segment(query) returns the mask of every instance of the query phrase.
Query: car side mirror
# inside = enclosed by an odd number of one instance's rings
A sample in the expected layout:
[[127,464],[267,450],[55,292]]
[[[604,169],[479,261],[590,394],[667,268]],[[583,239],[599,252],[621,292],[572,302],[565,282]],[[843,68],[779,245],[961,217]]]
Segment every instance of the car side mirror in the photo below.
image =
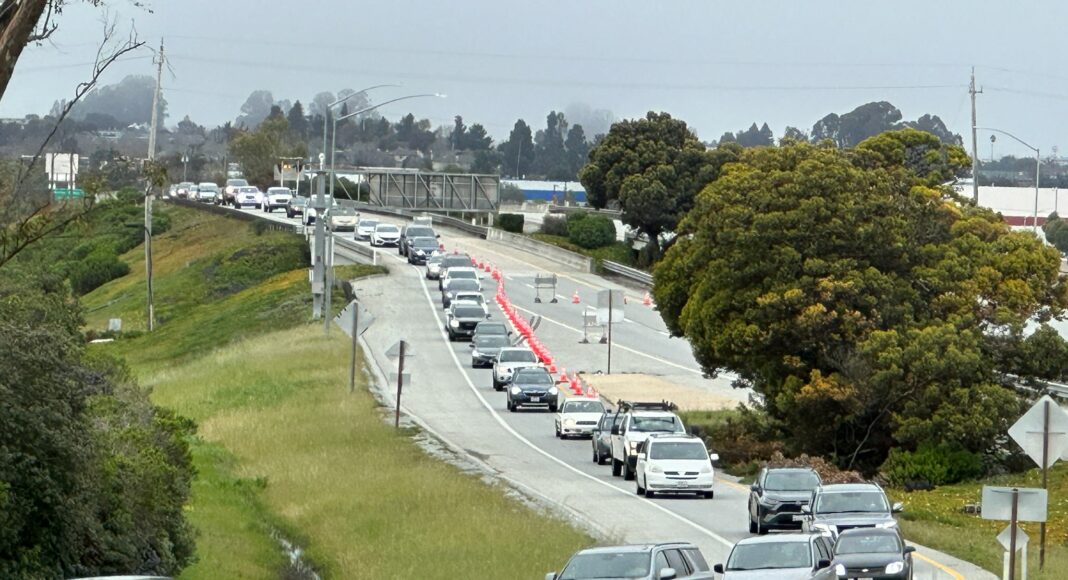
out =
[[913,546],[906,546],[904,549],[903,553],[907,555],[916,551],[916,548]]
[[899,502],[897,502],[893,504],[892,509],[892,513],[899,513],[903,511],[903,503]]
[[725,573],[724,569],[724,565],[720,563],[713,565],[713,571],[717,574],[721,574],[721,575]]
[[440,238],[441,236],[440,234],[436,234],[435,237],[436,238]]
[[473,343],[469,343],[469,347],[470,349],[474,349],[475,348],[475,344]]
[[490,319],[491,318],[491,314],[489,313],[486,314],[486,319]]
[[546,580],[556,580],[556,572],[551,572],[546,574],[545,579]]
[[802,505],[801,508],[802,513],[806,514],[810,514],[812,513],[812,509],[810,505]]
[[673,568],[665,568],[660,570],[658,577],[661,580],[672,580],[677,578],[677,571]]
[[614,435],[619,435],[620,431],[619,426],[618,426],[613,425],[611,429],[611,434]]
[[817,569],[822,569],[827,568],[831,566],[831,561],[826,559],[820,559],[817,563]]
[[750,487],[751,491],[752,491],[759,494],[761,490],[759,483],[752,483]]
[[709,457],[710,461],[715,462],[719,460],[719,455],[716,453],[709,453]]

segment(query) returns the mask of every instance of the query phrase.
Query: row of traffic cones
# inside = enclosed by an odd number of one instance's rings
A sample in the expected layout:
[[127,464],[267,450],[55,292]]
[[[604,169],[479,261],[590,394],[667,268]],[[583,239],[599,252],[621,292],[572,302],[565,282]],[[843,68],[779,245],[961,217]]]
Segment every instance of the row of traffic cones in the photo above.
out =
[[[644,295],[642,302],[643,305],[651,307],[653,304],[651,296],[647,290]],[[578,290],[575,290],[573,294],[571,302],[574,304],[578,304],[581,302]],[[628,304],[627,298],[624,293],[624,304]]]

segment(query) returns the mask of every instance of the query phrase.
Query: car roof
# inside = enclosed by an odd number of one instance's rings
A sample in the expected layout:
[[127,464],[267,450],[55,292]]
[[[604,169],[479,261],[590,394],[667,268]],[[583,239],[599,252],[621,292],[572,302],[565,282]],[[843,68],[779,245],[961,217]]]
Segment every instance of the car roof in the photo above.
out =
[[824,493],[838,493],[864,491],[883,491],[881,487],[873,483],[844,483],[840,484],[828,484],[817,488],[817,492]]
[[671,442],[686,441],[695,441],[704,443],[702,439],[698,436],[690,434],[678,433],[651,433],[649,438],[650,442],[654,441],[658,442],[665,441]]
[[502,352],[509,351],[519,351],[534,352],[531,349],[523,347],[509,347],[502,349]]
[[594,397],[567,397],[564,402],[599,402],[603,403],[600,398]]
[[807,467],[784,467],[768,466],[766,470],[770,471],[799,472],[811,473],[809,472],[816,472],[815,468]]
[[813,537],[817,537],[819,534],[799,533],[780,533],[761,536],[749,537],[741,540],[735,545],[787,543],[794,543],[807,542],[811,541]]
[[447,275],[457,272],[469,271],[473,272],[477,272],[477,269],[472,266],[454,266],[449,268]]
[[859,535],[886,535],[900,538],[900,533],[898,528],[854,528],[840,532],[838,538]]
[[635,416],[648,417],[674,417],[677,415],[673,412],[667,411],[643,410],[635,410],[628,413]]

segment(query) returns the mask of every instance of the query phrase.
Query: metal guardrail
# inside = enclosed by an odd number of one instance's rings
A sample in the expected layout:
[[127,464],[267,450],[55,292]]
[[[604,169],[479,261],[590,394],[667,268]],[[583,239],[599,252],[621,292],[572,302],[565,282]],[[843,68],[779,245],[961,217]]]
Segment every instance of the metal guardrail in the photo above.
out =
[[601,260],[601,266],[605,271],[625,278],[651,288],[653,285],[653,276],[646,272],[639,270],[614,262],[606,260]]
[[335,237],[334,242],[335,252],[342,254],[348,254],[348,257],[356,261],[365,262],[374,265],[378,265],[378,252],[374,248],[340,237]]
[[614,219],[620,219],[622,216],[622,211],[618,210],[598,209],[585,206],[562,206],[549,204],[547,207],[547,213],[560,213],[564,214],[577,213],[590,213],[600,215]]
[[1018,390],[1041,394],[1047,393],[1053,396],[1064,399],[1068,399],[1068,384],[1057,383],[1055,382],[1032,378],[1025,379],[1016,375],[1006,373],[1001,375],[1003,378],[1003,384],[1008,384]]

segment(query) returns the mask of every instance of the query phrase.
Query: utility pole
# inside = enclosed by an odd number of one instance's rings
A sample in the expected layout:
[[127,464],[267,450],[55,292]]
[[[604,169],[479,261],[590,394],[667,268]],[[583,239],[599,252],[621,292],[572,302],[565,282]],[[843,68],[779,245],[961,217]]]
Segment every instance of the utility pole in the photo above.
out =
[[973,187],[973,200],[977,205],[979,201],[978,186],[978,177],[979,165],[977,149],[977,128],[976,105],[976,95],[983,92],[982,89],[976,90],[974,68],[972,66],[970,80],[969,91],[971,103],[971,121],[972,143],[972,165]]
[[[151,181],[153,176],[149,175],[146,190],[145,200],[144,233],[147,303],[147,330],[150,332],[154,330],[153,267],[152,262],[152,219],[153,185]],[[163,39],[161,43],[159,53],[156,59],[157,69],[156,85],[153,97],[149,142],[148,159],[150,163],[154,161],[156,156],[156,142],[159,120],[158,109],[160,100],[162,71],[165,60]]]

